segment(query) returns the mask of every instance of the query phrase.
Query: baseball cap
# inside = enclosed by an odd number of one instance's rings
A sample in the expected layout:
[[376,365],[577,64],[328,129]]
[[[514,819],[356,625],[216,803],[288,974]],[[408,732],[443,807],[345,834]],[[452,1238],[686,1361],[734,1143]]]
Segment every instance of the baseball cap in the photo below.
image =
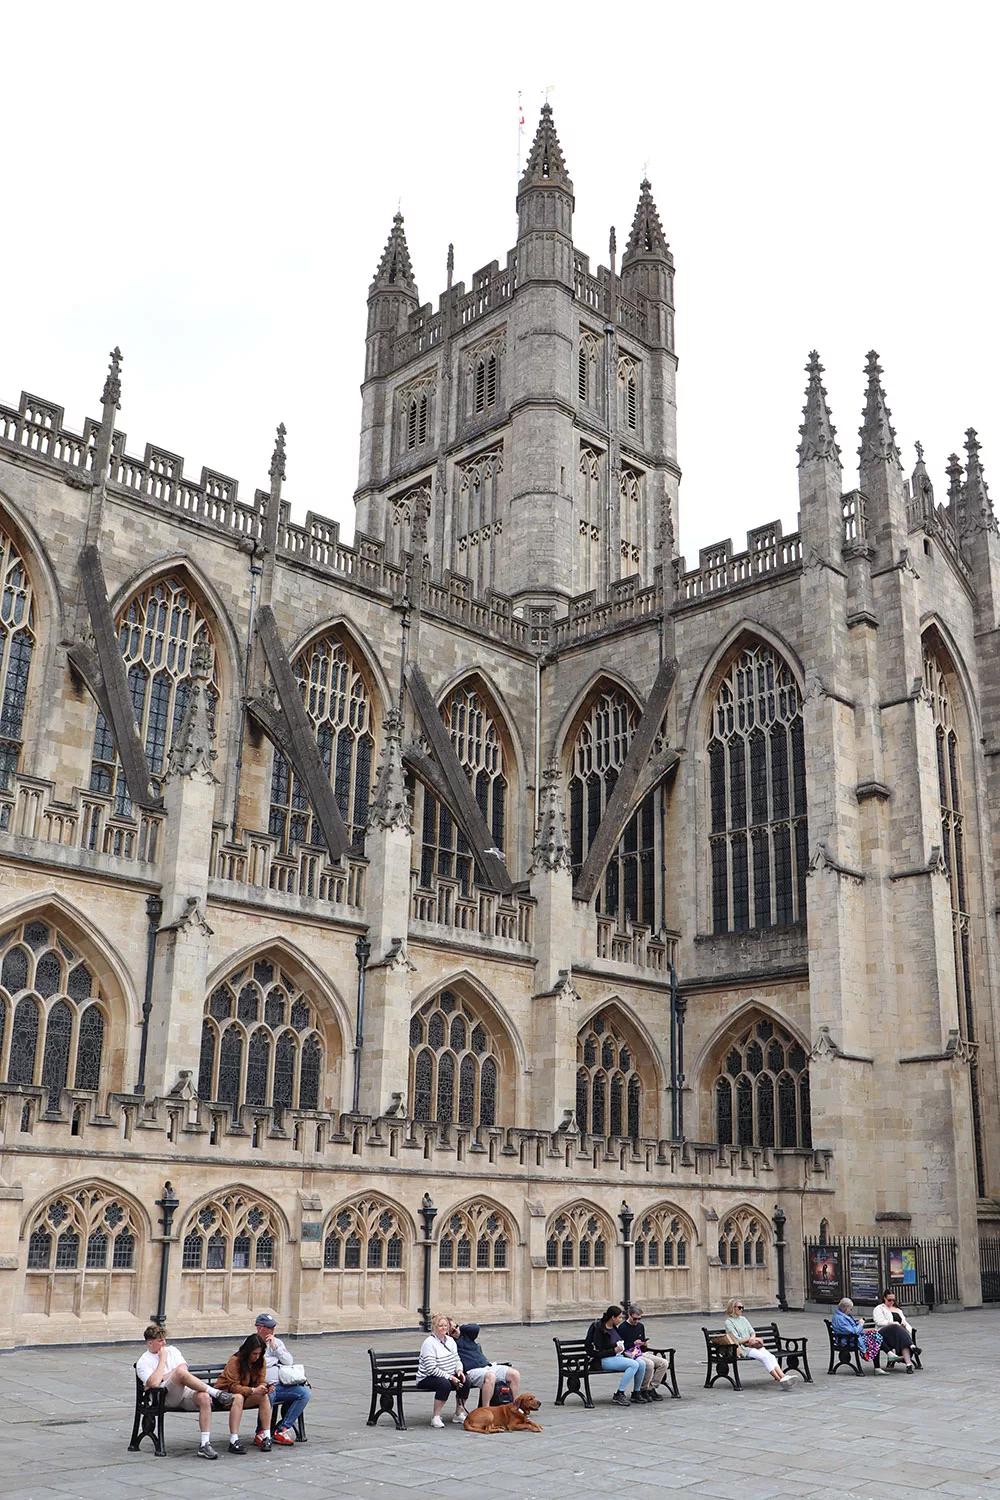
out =
[[271,1314],[265,1313],[260,1313],[255,1320],[255,1326],[262,1326],[270,1328],[276,1327],[276,1320]]

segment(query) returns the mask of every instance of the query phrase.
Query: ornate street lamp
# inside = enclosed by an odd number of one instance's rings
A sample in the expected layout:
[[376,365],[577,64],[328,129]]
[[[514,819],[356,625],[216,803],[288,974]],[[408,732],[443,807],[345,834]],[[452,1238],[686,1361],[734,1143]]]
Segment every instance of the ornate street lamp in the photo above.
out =
[[423,1304],[417,1311],[421,1314],[423,1331],[429,1332],[431,1328],[431,1280],[432,1226],[438,1211],[434,1205],[429,1193],[424,1192],[419,1211],[422,1217],[424,1233]]
[[625,1312],[629,1313],[631,1302],[631,1255],[632,1251],[631,1234],[631,1229],[635,1216],[623,1198],[619,1213],[623,1242],[624,1268],[624,1295],[623,1300]]
[[785,1287],[785,1270],[784,1259],[786,1246],[784,1239],[784,1229],[786,1221],[786,1215],[780,1206],[776,1206],[772,1217],[775,1239],[775,1248],[777,1259],[778,1285],[777,1298],[779,1310],[788,1311]]
[[179,1200],[174,1193],[170,1182],[166,1180],[162,1199],[156,1201],[156,1206],[164,1210],[159,1221],[163,1232],[161,1243],[161,1259],[158,1306],[150,1321],[163,1326],[166,1318],[166,1298],[171,1234],[174,1217],[179,1205]]
[[366,966],[371,953],[371,944],[366,933],[358,936],[355,947],[358,968],[357,991],[356,1037],[354,1048],[354,1064],[352,1113],[357,1114],[359,1110],[359,1098],[361,1074],[361,1056],[363,1044],[365,989]]

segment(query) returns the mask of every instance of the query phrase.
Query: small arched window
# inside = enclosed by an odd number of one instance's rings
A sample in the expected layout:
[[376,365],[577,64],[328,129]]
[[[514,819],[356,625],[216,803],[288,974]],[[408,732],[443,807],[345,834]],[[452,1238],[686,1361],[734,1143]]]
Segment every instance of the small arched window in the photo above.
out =
[[[295,660],[294,670],[322,760],[353,845],[362,848],[370,801],[375,743],[372,693],[356,658],[344,642],[334,636],[325,636],[314,642]],[[274,751],[268,832],[279,841],[280,853],[287,854],[297,845],[318,845],[323,842],[306,793],[279,750]]]
[[[215,648],[208,622],[185,582],[173,575],[149,584],[129,601],[118,617],[118,641],[139,734],[145,748],[153,789],[159,794],[172,740],[181,723],[190,693],[192,648],[201,640]],[[98,710],[92,757],[90,790],[113,796],[115,814],[131,817],[133,809],[110,725]],[[213,681],[208,688],[213,722],[218,698],[214,664]]]
[[546,1245],[546,1262],[549,1270],[607,1269],[614,1237],[610,1223],[604,1214],[597,1212],[589,1204],[580,1204],[553,1216],[548,1225]]
[[599,395],[598,382],[599,360],[599,342],[592,334],[581,333],[578,350],[577,371],[578,399],[582,404],[594,407],[598,404]]
[[323,1230],[323,1265],[325,1271],[389,1271],[405,1277],[409,1246],[409,1236],[405,1222],[392,1206],[380,1198],[372,1197],[334,1209]]
[[257,1303],[274,1305],[279,1251],[282,1240],[281,1227],[274,1210],[264,1201],[235,1190],[205,1203],[187,1220],[181,1238],[182,1248],[181,1263],[182,1277],[205,1275],[204,1286],[196,1293],[189,1285],[181,1295],[197,1298],[199,1307],[215,1310],[232,1306],[253,1306]]
[[622,428],[635,432],[639,426],[638,369],[635,361],[630,356],[622,356],[618,363],[619,423]]
[[805,885],[808,863],[804,735],[799,690],[791,670],[770,646],[759,640],[739,650],[725,674],[715,696],[708,749],[713,930],[718,933],[787,924],[805,919]]
[[31,661],[36,641],[33,592],[27,570],[17,547],[6,530],[0,528],[0,578],[3,584],[0,599],[0,789],[8,789],[13,775],[19,770],[23,726]]
[[472,365],[472,406],[474,414],[482,414],[490,410],[497,404],[499,393],[500,371],[500,353],[496,346],[481,349],[474,354]]

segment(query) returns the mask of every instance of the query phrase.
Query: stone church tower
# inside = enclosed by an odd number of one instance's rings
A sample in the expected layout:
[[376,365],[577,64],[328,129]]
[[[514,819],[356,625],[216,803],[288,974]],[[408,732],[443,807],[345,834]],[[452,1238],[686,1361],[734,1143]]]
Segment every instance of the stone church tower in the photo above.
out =
[[865,1236],[887,1275],[890,1250],[910,1248],[940,1302],[980,1302],[979,1243],[1000,1221],[995,860],[1000,852],[1000,542],[974,430],[947,463],[947,497],[939,502],[922,451],[906,476],[876,354],[868,356],[857,475],[846,476],[816,353],[808,360],[795,532],[772,522],[702,550],[692,568],[678,554],[674,263],[649,183],[643,181],[627,243],[595,271],[573,240],[574,185],[547,105],[517,190],[517,244],[474,275],[424,305],[398,214],[369,288],[355,541],[314,511],[295,521],[284,493],[293,440],[279,425],[267,486],[241,496],[237,481],[151,444],[134,457],[120,428],[122,355],[114,350],[99,417],[70,433],[58,406],[29,394],[0,410],[0,1219],[0,1343],[139,1337],[169,1251],[166,1309],[176,1336],[243,1329],[249,1311],[271,1305],[291,1331],[416,1324],[428,1252],[434,1304],[504,1320],[578,1319],[619,1296],[624,1252],[647,1312],[774,1305],[782,1244],[790,1302],[810,1295],[804,1245]]

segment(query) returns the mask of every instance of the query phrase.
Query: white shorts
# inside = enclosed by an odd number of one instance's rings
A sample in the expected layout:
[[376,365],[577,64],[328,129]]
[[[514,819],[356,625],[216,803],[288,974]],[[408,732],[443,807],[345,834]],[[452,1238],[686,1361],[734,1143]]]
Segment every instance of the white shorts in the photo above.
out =
[[508,1377],[508,1367],[504,1365],[495,1363],[466,1372],[466,1379],[472,1388],[481,1389],[488,1374],[492,1373],[497,1383],[505,1382]]
[[182,1410],[192,1412],[197,1411],[196,1397],[198,1393],[188,1387],[170,1380],[165,1385],[166,1396],[165,1405],[167,1410]]

